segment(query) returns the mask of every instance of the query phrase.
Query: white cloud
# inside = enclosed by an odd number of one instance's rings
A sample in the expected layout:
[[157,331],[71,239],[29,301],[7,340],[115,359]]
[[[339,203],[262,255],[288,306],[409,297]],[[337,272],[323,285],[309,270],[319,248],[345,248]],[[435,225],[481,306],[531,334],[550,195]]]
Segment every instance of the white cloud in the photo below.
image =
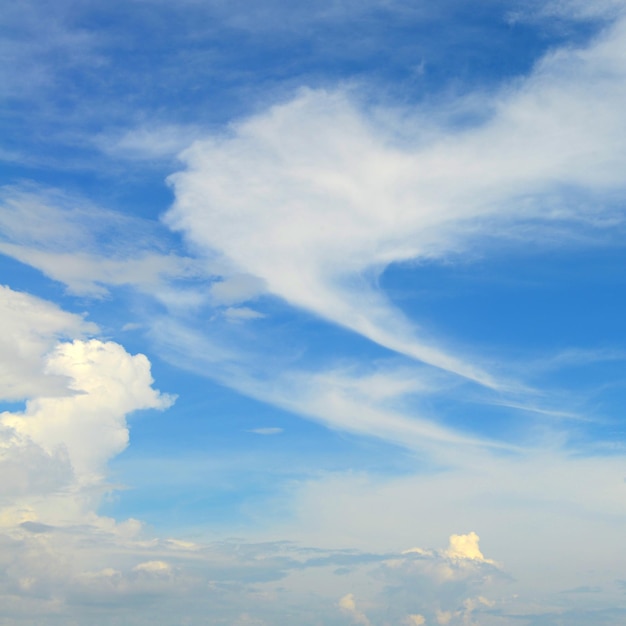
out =
[[108,460],[122,451],[128,443],[128,430],[125,419],[127,414],[139,409],[155,408],[162,409],[173,403],[171,397],[161,395],[151,387],[150,364],[144,355],[130,356],[119,344],[92,339],[59,344],[46,360],[44,372],[69,380],[67,394],[63,397],[41,397],[28,400],[24,413],[4,413],[1,421],[51,454],[60,449],[66,450],[77,479],[83,484],[101,480]]
[[240,303],[254,298],[265,290],[263,282],[254,276],[235,273],[211,284],[210,291],[213,302],[218,305],[231,305]]
[[155,160],[170,159],[190,144],[201,133],[197,126],[167,125],[153,124],[142,126],[116,134],[109,133],[101,135],[96,138],[96,145],[104,152],[113,156],[134,160],[151,161]]
[[[409,410],[401,406],[394,406],[394,401],[409,393],[443,392],[451,384],[443,376],[439,377],[414,369],[399,370],[393,365],[389,370],[382,364],[374,374],[353,372],[348,368],[317,371],[297,370],[290,361],[283,371],[280,360],[275,364],[260,350],[257,354],[249,345],[245,351],[232,342],[227,349],[218,334],[202,334],[172,319],[160,319],[153,327],[152,335],[162,355],[178,366],[215,379],[247,395],[319,422],[333,429],[379,438],[413,450],[419,450],[449,462],[468,448],[492,447],[513,450],[517,446],[457,432],[436,422],[413,407]],[[452,451],[449,444],[456,446]]]
[[250,320],[264,318],[263,314],[248,307],[229,307],[224,310],[223,314],[229,321],[238,322]]
[[208,297],[192,287],[179,285],[173,288],[172,283],[200,277],[206,270],[193,260],[167,251],[164,234],[157,223],[128,216],[94,206],[83,198],[73,197],[58,191],[31,186],[15,187],[8,186],[0,189],[0,227],[0,252],[37,269],[50,278],[65,284],[71,294],[101,297],[108,294],[108,286],[132,286],[159,299],[173,308],[194,308],[205,302]]
[[494,563],[491,560],[485,559],[479,548],[479,537],[474,531],[464,535],[451,535],[448,549],[445,551],[445,555],[452,559],[467,559],[479,561],[487,563]]
[[139,564],[133,568],[133,571],[140,572],[144,572],[150,574],[161,575],[165,575],[170,574],[172,570],[171,566],[167,563],[163,561],[148,561]]
[[[3,478],[0,484],[0,511],[2,506],[11,503],[25,494],[43,496],[67,487],[73,484],[74,475],[71,463],[66,451],[62,449],[57,449],[49,453],[27,436],[3,424],[3,414],[0,414],[0,474]],[[0,526],[2,526],[2,516],[0,512]]]
[[[551,606],[568,604],[561,591],[586,585],[603,589],[596,606],[624,607],[623,598],[615,585],[621,562],[626,556],[619,542],[626,513],[626,465],[622,457],[598,457],[572,456],[553,450],[515,455],[485,453],[469,459],[461,452],[456,469],[451,463],[437,471],[425,469],[403,477],[385,478],[353,473],[331,474],[302,482],[296,500],[297,517],[286,525],[298,541],[312,543],[318,536],[335,545],[394,552],[379,568],[377,575],[385,580],[404,615],[418,612],[434,623],[436,610],[450,617],[449,624],[463,624],[463,619],[490,624],[480,613],[499,611],[506,626],[516,621],[511,615],[543,614]],[[441,545],[450,536],[448,548],[436,551],[420,548],[396,553],[418,536],[420,545]],[[482,539],[480,547],[476,532],[457,533],[460,525],[478,530]],[[417,598],[434,598],[433,604],[417,603]],[[353,584],[351,591],[358,597],[364,592]],[[583,598],[577,606],[588,609],[590,605]],[[407,603],[399,604],[397,598],[405,598]]]
[[0,491],[0,528],[13,528],[27,522],[37,526],[24,527],[28,532],[71,524],[108,525],[94,514],[105,488],[107,462],[126,447],[128,440],[127,414],[140,409],[165,409],[174,399],[153,389],[149,360],[143,355],[129,355],[120,344],[81,337],[97,330],[96,326],[43,300],[1,286],[0,291],[0,321],[6,331],[0,344],[0,370],[7,373],[3,376],[2,399],[26,399],[24,411],[0,412],[0,468],[4,477]]
[[96,325],[85,321],[82,316],[65,312],[53,304],[25,293],[13,291],[9,287],[0,285],[0,320],[3,330],[0,340],[0,399],[9,400],[20,400],[36,395],[57,395],[65,391],[67,380],[63,374],[44,373],[41,366],[43,357],[53,349],[59,340],[84,336],[98,331]]
[[[133,285],[147,292],[151,290],[157,296],[161,290],[163,299],[167,299],[168,291],[163,284],[164,277],[173,278],[183,277],[190,274],[191,263],[173,255],[165,255],[146,253],[130,259],[108,259],[95,254],[76,252],[61,253],[45,251],[18,245],[0,243],[0,252],[38,269],[51,278],[67,285],[69,293],[94,297],[102,297],[108,293],[107,286]],[[186,295],[184,291],[178,291],[169,298],[187,306],[192,305],[196,306],[204,300],[196,294]]]
[[363,612],[357,609],[357,608],[353,593],[344,595],[337,604],[342,612],[349,616],[354,624],[361,624],[364,626],[370,626],[371,622]]
[[248,432],[260,435],[277,435],[283,433],[284,429],[277,427],[261,427],[257,428],[251,429]]
[[[52,614],[60,620],[86,622],[105,604],[110,620],[120,615],[126,624],[147,624],[165,620],[193,624],[208,620],[212,623],[264,623],[269,624],[322,623],[340,626],[348,621],[364,625],[383,623],[382,616],[395,618],[394,623],[406,623],[407,612],[390,604],[385,594],[386,579],[378,577],[376,567],[384,555],[336,550],[311,549],[284,542],[253,543],[231,542],[196,545],[192,550],[175,542],[146,538],[136,526],[125,530],[121,525],[107,524],[100,518],[98,525],[32,531],[22,526],[0,535],[0,564],[5,574],[0,580],[0,596],[5,610],[10,606],[16,618],[32,616],[38,603],[42,609],[42,623],[53,623]],[[336,572],[337,565],[349,563],[353,572],[348,578]],[[354,583],[361,591],[344,593],[337,601],[338,589]],[[415,602],[429,604],[428,596],[422,596],[423,589],[415,589]],[[419,613],[412,611],[410,624],[421,624]],[[366,597],[367,616],[356,598]]]
[[[464,250],[468,241],[483,237],[527,237],[535,221],[602,226],[617,217],[602,209],[605,194],[623,191],[623,165],[626,159],[626,126],[621,110],[626,94],[626,66],[623,62],[624,23],[619,22],[586,49],[563,49],[547,55],[527,79],[507,87],[484,104],[494,114],[480,126],[461,130],[440,129],[421,140],[418,124],[432,127],[432,120],[416,121],[409,138],[401,142],[342,93],[303,91],[293,100],[233,126],[228,134],[197,142],[181,155],[187,168],[169,178],[177,197],[166,223],[184,232],[193,245],[220,257],[237,271],[258,277],[272,294],[361,334],[383,346],[489,386],[506,386],[474,363],[429,340],[389,304],[374,285],[376,275],[390,263],[441,257]],[[594,201],[571,204],[565,191],[573,188]]]

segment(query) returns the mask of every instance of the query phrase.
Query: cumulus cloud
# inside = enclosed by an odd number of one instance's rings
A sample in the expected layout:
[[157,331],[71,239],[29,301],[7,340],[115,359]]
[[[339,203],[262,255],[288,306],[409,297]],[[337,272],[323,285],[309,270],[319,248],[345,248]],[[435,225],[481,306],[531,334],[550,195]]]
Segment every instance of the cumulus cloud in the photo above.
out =
[[0,504],[5,505],[11,503],[25,494],[44,496],[70,486],[75,478],[71,462],[65,449],[60,447],[50,452],[46,451],[29,437],[4,424],[6,414],[0,414],[0,473],[3,478],[0,484]]
[[67,607],[94,604],[129,598],[153,597],[163,592],[177,572],[166,558],[190,551],[182,542],[163,543],[159,553],[147,549],[157,544],[142,537],[142,524],[134,520],[118,522],[97,514],[102,495],[113,488],[106,484],[107,462],[128,445],[127,415],[141,409],[166,409],[174,399],[153,389],[149,360],[143,355],[130,355],[119,343],[84,337],[97,331],[97,327],[38,298],[3,287],[0,291],[0,320],[7,331],[0,346],[0,366],[12,375],[4,377],[3,399],[25,398],[25,409],[0,412],[0,571],[0,602],[3,616],[15,623],[37,619],[39,624],[73,619]]
[[229,307],[224,310],[224,315],[229,321],[238,322],[263,318],[263,314],[248,307]]
[[345,595],[339,600],[338,605],[341,611],[350,617],[353,624],[361,624],[364,626],[370,626],[371,622],[363,612],[357,609],[354,595],[351,593]]
[[494,562],[485,558],[479,548],[479,537],[475,532],[471,532],[465,535],[451,535],[449,546],[445,553],[446,556],[452,559],[468,559],[488,563]]
[[65,450],[78,479],[89,483],[101,478],[108,460],[122,451],[128,443],[128,431],[125,416],[135,410],[152,408],[163,409],[171,404],[172,398],[161,395],[151,387],[150,364],[144,355],[131,356],[119,344],[92,339],[88,341],[75,341],[58,345],[46,359],[45,372],[70,380],[66,397],[41,397],[28,400],[24,413],[4,413],[2,423],[25,436],[51,454],[58,450]]
[[3,287],[0,291],[0,320],[7,331],[0,343],[0,369],[6,373],[1,390],[3,399],[25,399],[25,409],[0,413],[0,468],[4,477],[0,490],[0,528],[14,528],[20,525],[24,531],[32,532],[70,523],[97,523],[95,511],[102,494],[108,461],[123,450],[128,443],[127,415],[139,409],[165,409],[174,399],[155,390],[148,360],[144,355],[130,355],[120,344],[79,337],[98,331],[96,326],[41,299]]
[[56,395],[65,391],[67,380],[63,373],[43,373],[42,360],[46,354],[54,348],[58,341],[69,338],[80,337],[96,332],[97,328],[95,324],[88,322],[81,316],[65,312],[55,305],[25,293],[15,291],[6,286],[0,286],[0,320],[3,330],[0,340],[0,400],[20,400],[37,395]]

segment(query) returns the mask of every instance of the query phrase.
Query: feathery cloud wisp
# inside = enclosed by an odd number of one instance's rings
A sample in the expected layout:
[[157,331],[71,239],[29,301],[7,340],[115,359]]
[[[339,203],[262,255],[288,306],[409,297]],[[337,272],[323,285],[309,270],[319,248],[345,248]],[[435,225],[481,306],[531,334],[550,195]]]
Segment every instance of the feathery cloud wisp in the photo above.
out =
[[[181,155],[186,169],[169,177],[177,198],[165,221],[172,227],[185,233],[189,241],[212,257],[216,255],[236,272],[258,277],[272,294],[356,332],[388,348],[489,387],[507,387],[481,367],[428,339],[388,302],[375,285],[376,277],[388,264],[445,257],[463,250],[470,241],[525,235],[539,221],[598,227],[621,220],[605,200],[609,194],[623,191],[626,125],[621,110],[626,94],[624,47],[626,21],[619,21],[587,48],[560,50],[546,56],[528,78],[485,98],[485,107],[494,113],[478,126],[457,130],[444,127],[422,139],[416,127],[413,139],[400,140],[359,109],[346,93],[303,90],[295,99],[233,126],[228,134],[196,142]],[[593,203],[569,203],[568,190],[574,188],[584,197],[593,197]]]

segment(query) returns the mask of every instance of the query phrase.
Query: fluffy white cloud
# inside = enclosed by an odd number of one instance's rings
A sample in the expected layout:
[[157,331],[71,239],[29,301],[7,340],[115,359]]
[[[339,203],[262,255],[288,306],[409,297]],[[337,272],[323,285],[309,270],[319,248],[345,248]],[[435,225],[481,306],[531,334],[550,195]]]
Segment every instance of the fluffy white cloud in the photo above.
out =
[[[149,360],[143,355],[131,355],[119,344],[83,337],[98,330],[95,326],[38,298],[3,287],[0,291],[0,321],[6,331],[0,343],[0,367],[4,373],[2,399],[26,399],[24,411],[0,412],[0,603],[5,623],[55,623],[56,618],[68,624],[67,606],[129,596],[137,597],[161,593],[175,573],[167,561],[145,550],[148,545],[141,539],[141,523],[131,520],[119,523],[96,514],[103,493],[112,489],[105,484],[107,462],[128,444],[127,414],[140,409],[165,409],[173,399],[153,389]],[[171,556],[187,549],[173,543],[163,549]]]
[[9,528],[24,522],[55,524],[59,521],[78,523],[94,519],[95,509],[101,497],[107,462],[126,447],[128,440],[127,414],[140,409],[163,409],[171,404],[172,398],[153,389],[149,360],[143,355],[129,355],[120,344],[95,339],[77,338],[96,331],[97,327],[38,298],[3,287],[0,291],[0,321],[6,331],[0,341],[0,370],[3,374],[1,390],[3,399],[26,399],[24,411],[6,411],[0,414],[0,467],[4,477],[0,490],[0,525]]
[[486,559],[481,552],[479,546],[479,537],[474,531],[464,535],[451,535],[448,549],[445,551],[445,555],[453,559],[469,559],[487,563],[493,563],[493,561]]
[[80,316],[63,311],[55,305],[24,293],[13,291],[8,287],[0,285],[0,321],[3,331],[0,337],[0,400],[20,400],[37,395],[57,395],[66,389],[67,379],[63,373],[43,373],[42,360],[47,353],[52,350],[59,340],[83,336],[96,331],[97,327],[92,323],[87,322]]
[[108,460],[122,451],[128,443],[128,430],[125,419],[127,414],[139,409],[155,408],[162,409],[170,405],[172,398],[161,395],[151,387],[150,364],[144,355],[131,356],[119,344],[92,339],[59,344],[46,360],[45,372],[70,380],[66,397],[40,397],[29,400],[23,413],[3,414],[2,423],[25,436],[51,454],[58,450],[65,450],[77,477],[82,482],[88,483],[101,479]]
[[[84,596],[95,579],[90,573],[99,562],[106,561],[107,545],[118,550],[135,542],[142,525],[134,521],[119,523],[96,515],[97,507],[105,490],[106,462],[128,445],[127,414],[139,409],[166,408],[173,399],[153,389],[149,362],[144,355],[130,355],[119,344],[86,338],[99,329],[79,316],[63,311],[53,304],[27,294],[0,287],[0,322],[4,330],[0,344],[0,397],[4,400],[26,400],[24,411],[0,412],[0,603],[5,623],[22,623],[20,616],[46,623],[63,618],[65,601],[74,593]],[[137,559],[134,586],[155,585],[138,579],[164,572],[161,560]],[[115,581],[114,570],[103,565],[100,580]]]
[[371,622],[364,613],[357,608],[354,595],[350,593],[345,595],[339,600],[338,605],[341,611],[348,615],[351,619],[352,623],[357,624],[361,624],[364,626],[370,626]]

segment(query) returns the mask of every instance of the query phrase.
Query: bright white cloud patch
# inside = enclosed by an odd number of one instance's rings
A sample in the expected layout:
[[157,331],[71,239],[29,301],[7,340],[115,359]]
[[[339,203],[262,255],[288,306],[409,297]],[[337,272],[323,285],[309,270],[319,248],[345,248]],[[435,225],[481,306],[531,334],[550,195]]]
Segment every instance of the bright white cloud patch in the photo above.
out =
[[0,524],[13,524],[25,521],[56,523],[61,520],[78,522],[93,514],[100,496],[95,488],[100,489],[106,474],[106,463],[125,448],[128,442],[127,414],[140,409],[165,409],[173,399],[152,389],[149,360],[143,355],[129,355],[120,344],[92,339],[71,339],[96,330],[95,326],[44,301],[3,287],[0,291],[0,319],[7,332],[0,347],[0,365],[6,373],[2,393],[5,399],[26,399],[25,410],[0,413],[0,465],[6,477],[0,490]]
[[[228,134],[196,142],[181,155],[187,168],[169,178],[177,197],[166,223],[185,233],[191,242],[211,255],[218,255],[237,272],[258,277],[271,293],[355,331],[391,349],[489,386],[501,385],[477,366],[425,340],[373,285],[373,277],[391,263],[445,256],[462,250],[468,242],[484,236],[507,237],[521,224],[520,237],[535,221],[583,221],[594,227],[610,223],[613,216],[603,208],[603,196],[623,187],[623,171],[626,160],[626,127],[621,106],[626,97],[626,65],[623,61],[626,23],[619,22],[588,48],[560,50],[542,60],[529,78],[505,89],[483,104],[494,113],[483,124],[465,130],[432,132],[432,121],[415,119],[412,139],[401,141],[356,106],[346,94],[304,90],[293,100],[233,126]],[[581,198],[595,193],[593,205],[581,200],[572,204],[567,194],[575,188]],[[420,139],[420,123],[430,128],[428,139]]]
[[341,611],[343,612],[351,618],[352,623],[357,624],[361,624],[364,626],[370,626],[371,623],[367,616],[357,608],[354,595],[350,593],[344,596],[339,600],[338,605]]
[[[165,409],[174,399],[153,389],[149,360],[143,355],[130,355],[120,344],[78,337],[97,331],[97,327],[38,298],[3,287],[0,291],[0,321],[8,332],[0,345],[0,366],[5,372],[2,399],[26,399],[25,410],[0,413],[0,569],[0,604],[3,618],[10,619],[36,615],[66,618],[68,605],[107,601],[112,598],[161,592],[171,571],[167,561],[132,557],[137,563],[132,567],[115,552],[139,551],[141,523],[131,520],[121,523],[96,515],[103,493],[111,489],[105,485],[107,462],[128,445],[127,415],[139,409]],[[109,558],[117,565],[111,568]]]
[[27,294],[14,291],[5,286],[0,286],[0,321],[3,331],[0,337],[0,400],[21,400],[37,395],[57,395],[65,390],[67,380],[62,372],[43,373],[42,363],[46,354],[52,350],[59,340],[83,336],[96,331],[97,327],[92,323],[87,322],[80,316],[63,311],[55,305]]
[[79,481],[88,483],[101,478],[108,460],[122,451],[128,445],[128,430],[125,419],[126,415],[138,409],[165,408],[171,404],[171,398],[161,395],[153,389],[149,363],[144,355],[131,356],[118,344],[93,339],[87,342],[77,340],[71,343],[60,344],[46,360],[45,371],[57,376],[62,376],[70,381],[66,397],[40,398],[29,400],[24,413],[4,415],[2,422],[20,434],[25,435],[50,453],[61,448],[65,450]]
[[485,559],[479,548],[479,537],[474,531],[466,535],[452,535],[450,538],[450,544],[445,553],[449,558],[456,559],[470,559],[485,562],[494,563]]

